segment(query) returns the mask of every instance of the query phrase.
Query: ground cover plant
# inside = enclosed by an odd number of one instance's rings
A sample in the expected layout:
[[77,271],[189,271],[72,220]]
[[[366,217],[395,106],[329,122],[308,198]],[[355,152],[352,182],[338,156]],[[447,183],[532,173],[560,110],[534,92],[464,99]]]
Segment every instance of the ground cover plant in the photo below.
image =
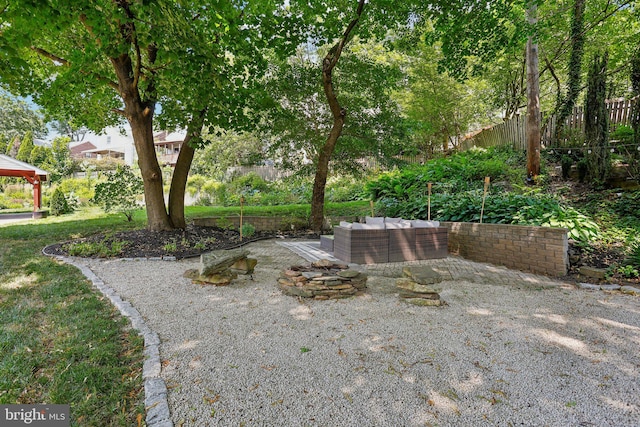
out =
[[[546,156],[548,163],[538,186],[531,187],[524,184],[525,171],[523,154],[508,147],[495,147],[488,149],[475,149],[432,160],[427,163],[385,173],[367,183],[367,187],[376,202],[376,210],[382,216],[427,219],[430,204],[431,219],[443,221],[479,222],[483,204],[485,175],[491,178],[491,185],[484,201],[483,222],[561,227],[568,229],[572,251],[580,254],[584,264],[609,269],[609,278],[637,280],[636,270],[624,263],[640,239],[640,192],[615,189],[595,189],[589,185],[567,179],[562,172],[562,158]],[[432,182],[432,195],[428,196],[428,185]]]
[[[142,340],[112,306],[91,285],[77,269],[41,255],[43,245],[107,229],[126,228],[126,224],[114,216],[96,215],[96,211],[83,211],[81,215],[54,217],[23,225],[16,224],[0,226],[0,315],[0,404],[29,403],[71,404],[72,426],[135,426],[144,423],[144,412],[141,371],[142,367]],[[143,222],[140,217],[135,225],[141,227]]]

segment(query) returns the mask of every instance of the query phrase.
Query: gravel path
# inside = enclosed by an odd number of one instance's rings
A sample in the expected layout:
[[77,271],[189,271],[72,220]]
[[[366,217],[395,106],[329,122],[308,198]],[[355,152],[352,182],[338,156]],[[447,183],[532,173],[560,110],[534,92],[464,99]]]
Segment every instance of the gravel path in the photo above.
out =
[[304,301],[282,295],[275,285],[281,269],[308,262],[271,240],[247,246],[259,261],[253,280],[242,277],[227,287],[199,286],[181,276],[188,269],[198,267],[197,259],[174,262],[82,260],[104,283],[139,310],[147,325],[160,336],[161,375],[167,386],[171,420],[175,426],[478,426],[482,425],[571,426],[638,426],[640,418],[640,297],[613,292],[583,290],[545,278],[454,258],[424,262],[444,276],[442,298],[449,304],[439,308],[410,306],[398,300],[393,277],[399,274],[402,263],[370,268],[367,294],[339,301]]

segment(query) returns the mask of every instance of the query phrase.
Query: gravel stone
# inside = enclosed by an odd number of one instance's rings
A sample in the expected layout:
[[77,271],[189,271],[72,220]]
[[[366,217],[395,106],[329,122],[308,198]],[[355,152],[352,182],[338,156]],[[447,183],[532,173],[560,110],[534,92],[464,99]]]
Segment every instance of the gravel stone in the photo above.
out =
[[[640,419],[640,355],[637,349],[640,338],[640,314],[637,296],[620,293],[584,292],[573,285],[544,277],[454,258],[356,267],[368,275],[367,291],[351,298],[325,301],[303,300],[283,295],[276,282],[283,269],[307,262],[291,251],[273,241],[260,241],[246,246],[258,261],[253,278],[241,276],[226,287],[198,286],[182,276],[186,270],[198,267],[198,260],[180,260],[175,262],[82,260],[85,265],[123,300],[131,303],[140,313],[148,327],[160,336],[159,352],[162,362],[160,377],[147,381],[147,425],[222,426],[255,425],[282,426],[318,426],[341,425],[383,426],[568,425],[632,426]],[[448,281],[440,296],[448,305],[434,310],[401,302],[394,281],[401,276],[403,266],[429,266]],[[165,394],[168,401],[167,413],[161,403]]]

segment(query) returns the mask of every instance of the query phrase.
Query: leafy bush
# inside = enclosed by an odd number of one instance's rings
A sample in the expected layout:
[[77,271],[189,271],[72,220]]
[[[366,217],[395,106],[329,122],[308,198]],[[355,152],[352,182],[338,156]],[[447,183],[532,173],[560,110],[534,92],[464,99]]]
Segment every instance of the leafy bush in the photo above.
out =
[[618,142],[622,144],[627,144],[633,142],[634,135],[634,131],[632,127],[628,126],[620,125],[622,126],[617,126],[615,130],[610,134],[610,142]]
[[59,187],[65,194],[70,194],[72,193],[78,198],[81,205],[85,205],[90,202],[94,195],[94,187],[96,179],[84,178],[68,178],[60,180]]
[[265,180],[255,173],[252,172],[242,176],[233,179],[229,184],[231,191],[235,193],[252,194],[259,192],[264,192],[269,190],[269,184]]
[[640,242],[636,242],[631,248],[629,253],[625,261],[626,264],[637,268],[640,269]]
[[342,202],[358,200],[366,200],[369,198],[369,194],[366,190],[362,181],[350,176],[344,176],[340,175],[340,176],[330,178],[327,183],[325,191],[325,199],[332,202]]
[[114,211],[123,213],[129,222],[132,221],[134,212],[137,208],[137,197],[143,193],[143,186],[142,179],[133,173],[130,167],[119,165],[115,171],[106,173],[107,177],[107,181],[97,185],[95,189],[95,194],[93,201],[100,206],[107,212]]
[[252,237],[255,233],[256,231],[255,226],[249,223],[243,223],[241,230],[243,236],[248,238]]
[[187,186],[187,192],[193,197],[202,191],[204,186],[207,182],[207,178],[202,175],[193,175],[188,177]]
[[[495,195],[487,195],[483,217],[483,222],[491,223],[532,225],[567,228],[569,232],[569,237],[581,242],[587,242],[599,237],[599,228],[597,224],[573,208],[561,205],[554,197],[542,194],[522,195],[510,193],[504,193]],[[464,222],[479,222],[482,206],[482,191],[476,190],[454,195],[448,194],[434,194],[431,199],[431,209],[432,219],[443,221]],[[387,198],[381,200],[378,205],[386,216],[399,217],[410,219],[425,219],[428,215],[428,201],[425,196],[409,201]]]
[[639,276],[640,274],[637,268],[636,268],[632,265],[626,265],[624,266],[618,266],[616,270],[616,272],[627,278],[635,278]]
[[25,205],[25,199],[17,199],[8,197],[3,194],[0,194],[0,209],[19,209],[24,207]]
[[51,198],[50,203],[50,208],[49,213],[54,216],[62,215],[74,212],[74,208],[72,204],[69,203],[62,190],[58,186],[55,190]]
[[500,181],[519,182],[526,173],[522,167],[524,163],[521,152],[514,151],[508,147],[493,147],[489,149],[473,149],[447,157],[434,159],[423,165],[412,165],[401,171],[394,171],[382,174],[376,179],[367,183],[366,187],[373,199],[392,198],[407,201],[427,195],[427,185],[430,181],[439,193],[456,193],[471,190],[482,186],[482,182],[486,176],[491,177],[492,182]]
[[98,257],[105,258],[114,257],[120,255],[123,249],[129,242],[123,241],[112,241],[110,244],[105,240],[98,242],[87,242],[71,243],[63,245],[63,247],[71,256],[86,257]]

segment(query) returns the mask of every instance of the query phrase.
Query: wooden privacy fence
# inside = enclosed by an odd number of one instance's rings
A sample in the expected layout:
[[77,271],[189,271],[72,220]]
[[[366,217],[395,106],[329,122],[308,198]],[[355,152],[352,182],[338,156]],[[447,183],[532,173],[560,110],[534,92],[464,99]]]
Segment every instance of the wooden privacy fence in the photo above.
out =
[[[497,145],[512,145],[516,149],[526,150],[526,115],[517,115],[512,119],[483,130],[461,142],[460,146],[462,150],[468,149],[475,146],[485,148]],[[633,108],[638,101],[638,97],[630,99],[618,99],[605,101],[609,112],[609,122],[612,130],[621,125],[630,126]],[[583,106],[575,107],[571,115],[564,123],[569,135],[573,133],[584,133],[584,111]],[[553,136],[558,123],[555,114],[544,124],[541,134],[541,142],[543,146],[551,146],[553,142]]]

